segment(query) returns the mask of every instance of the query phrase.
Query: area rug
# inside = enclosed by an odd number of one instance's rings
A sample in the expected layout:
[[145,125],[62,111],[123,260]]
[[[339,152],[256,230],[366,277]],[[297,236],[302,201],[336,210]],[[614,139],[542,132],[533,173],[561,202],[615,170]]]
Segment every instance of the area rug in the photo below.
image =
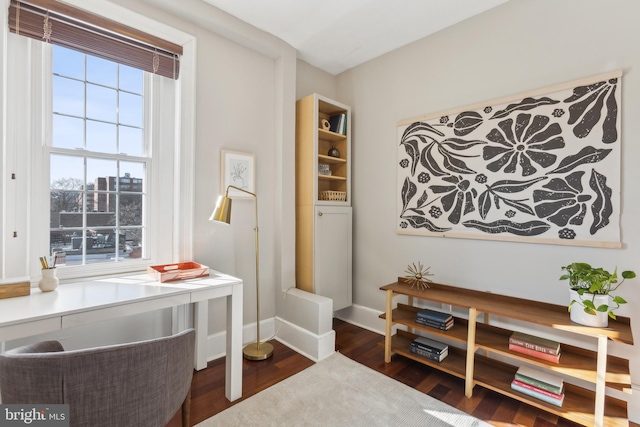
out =
[[195,427],[264,426],[315,426],[332,427],[343,426],[368,427],[372,426],[471,427],[490,427],[488,424],[350,359],[338,352],[329,357],[257,394],[200,423]]

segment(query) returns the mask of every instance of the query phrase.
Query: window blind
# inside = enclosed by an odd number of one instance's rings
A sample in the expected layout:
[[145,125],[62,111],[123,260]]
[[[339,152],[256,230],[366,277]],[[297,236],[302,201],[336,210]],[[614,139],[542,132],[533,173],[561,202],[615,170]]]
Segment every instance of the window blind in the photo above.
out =
[[138,30],[53,0],[31,0],[27,1],[11,0],[9,8],[9,27],[11,32],[24,36],[52,43],[152,73],[175,79],[179,76],[180,55],[182,55],[182,47]]

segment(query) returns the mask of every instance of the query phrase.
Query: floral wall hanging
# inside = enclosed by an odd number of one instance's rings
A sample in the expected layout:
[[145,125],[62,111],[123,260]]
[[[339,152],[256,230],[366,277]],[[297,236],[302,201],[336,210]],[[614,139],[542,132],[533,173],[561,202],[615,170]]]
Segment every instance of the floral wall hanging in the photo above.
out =
[[618,71],[515,96],[404,121],[398,124],[398,160],[397,233],[404,234],[500,240],[602,247],[620,247],[620,179],[621,149],[620,132],[622,71]]

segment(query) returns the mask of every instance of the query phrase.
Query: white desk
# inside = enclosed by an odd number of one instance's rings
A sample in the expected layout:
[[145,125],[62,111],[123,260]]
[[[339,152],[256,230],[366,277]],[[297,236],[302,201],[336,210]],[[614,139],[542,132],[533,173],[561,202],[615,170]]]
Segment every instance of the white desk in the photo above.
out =
[[225,297],[227,302],[226,362],[225,395],[230,402],[242,397],[242,355],[243,283],[240,279],[211,270],[210,277],[162,283],[155,281],[145,274],[91,280],[60,285],[54,292],[42,292],[36,288],[31,290],[31,295],[0,300],[0,342],[78,326],[99,321],[122,317],[145,312],[189,304],[193,306],[194,322],[196,333],[195,369],[201,370],[207,366],[208,300]]

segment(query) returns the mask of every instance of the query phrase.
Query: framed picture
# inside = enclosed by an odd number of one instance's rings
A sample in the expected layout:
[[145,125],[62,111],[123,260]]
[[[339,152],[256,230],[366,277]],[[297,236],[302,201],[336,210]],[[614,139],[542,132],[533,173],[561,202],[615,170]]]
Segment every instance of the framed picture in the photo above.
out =
[[[221,151],[221,174],[222,192],[224,193],[229,185],[241,188],[255,194],[255,157],[252,153],[247,153],[224,150]],[[235,199],[244,198],[252,198],[252,196],[241,191],[231,188],[229,191],[229,196]]]

